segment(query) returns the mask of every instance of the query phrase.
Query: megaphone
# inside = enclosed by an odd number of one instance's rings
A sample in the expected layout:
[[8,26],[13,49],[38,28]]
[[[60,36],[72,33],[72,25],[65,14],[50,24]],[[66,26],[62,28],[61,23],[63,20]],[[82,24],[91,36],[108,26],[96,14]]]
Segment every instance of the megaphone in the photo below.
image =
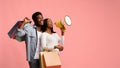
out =
[[[72,23],[70,17],[66,15],[64,18],[64,20],[56,21],[55,23],[56,27],[61,28],[63,28],[65,24],[66,25],[70,26]],[[66,30],[65,28],[64,33]]]

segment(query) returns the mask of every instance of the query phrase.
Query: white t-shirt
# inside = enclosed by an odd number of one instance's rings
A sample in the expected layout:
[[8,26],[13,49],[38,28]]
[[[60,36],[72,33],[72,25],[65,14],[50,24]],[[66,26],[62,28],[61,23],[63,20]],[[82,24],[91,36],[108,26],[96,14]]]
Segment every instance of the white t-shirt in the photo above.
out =
[[41,43],[40,45],[40,40],[42,33],[42,32],[37,31],[37,35],[38,39],[37,46],[35,54],[34,59],[39,59],[39,53],[41,50],[41,46],[40,48]]
[[[64,38],[64,36],[63,36],[60,38],[57,33],[54,33],[50,34],[46,32],[43,32],[42,35],[41,40],[41,44],[42,48],[47,47],[49,48],[47,49],[54,49],[54,45],[55,46],[61,44],[63,44]],[[56,49],[55,50],[59,53],[59,51],[60,50]]]

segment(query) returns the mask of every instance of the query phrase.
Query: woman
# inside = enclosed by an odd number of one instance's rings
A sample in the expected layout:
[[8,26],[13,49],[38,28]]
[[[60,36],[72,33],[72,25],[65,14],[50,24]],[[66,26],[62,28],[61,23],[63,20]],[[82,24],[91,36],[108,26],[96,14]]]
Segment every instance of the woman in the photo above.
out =
[[59,45],[63,44],[64,38],[64,31],[65,27],[61,28],[61,32],[62,38],[60,38],[56,32],[54,32],[53,28],[53,24],[51,19],[49,18],[46,19],[44,19],[44,24],[42,28],[43,34],[42,32],[41,40],[41,44],[43,51],[54,51],[58,53],[58,55],[60,50],[61,52],[63,48],[61,48],[63,47]]

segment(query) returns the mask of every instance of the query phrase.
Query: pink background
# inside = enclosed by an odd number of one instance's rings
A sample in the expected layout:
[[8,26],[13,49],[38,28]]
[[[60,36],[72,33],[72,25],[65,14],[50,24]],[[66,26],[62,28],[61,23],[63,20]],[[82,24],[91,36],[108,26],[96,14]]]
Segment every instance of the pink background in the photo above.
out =
[[[57,20],[63,19],[65,15],[69,15],[71,17],[72,21],[72,26],[68,27],[69,26],[66,26],[67,30],[65,37],[64,51],[62,53],[61,51],[62,68],[120,68],[120,0],[0,0],[0,68],[28,68],[28,65],[26,59],[25,46],[24,42],[21,43],[9,38],[7,34],[7,33],[10,29],[16,22],[16,21],[21,20],[25,17],[27,16],[31,19],[32,12],[33,13],[37,11],[41,11],[43,13],[44,17],[50,17],[53,21],[54,22]],[[59,29],[55,27],[55,30],[59,33],[60,33]]]

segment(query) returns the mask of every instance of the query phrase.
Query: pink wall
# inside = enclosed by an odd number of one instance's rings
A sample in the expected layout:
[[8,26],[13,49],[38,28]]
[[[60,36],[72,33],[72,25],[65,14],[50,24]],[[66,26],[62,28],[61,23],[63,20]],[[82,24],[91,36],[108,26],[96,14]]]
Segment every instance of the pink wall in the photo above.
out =
[[[62,68],[120,68],[120,0],[0,0],[0,23],[1,21],[0,28],[0,68],[28,68],[28,65],[26,59],[25,47],[24,42],[21,43],[9,38],[7,34],[10,28],[14,25],[17,20],[21,20],[26,16],[30,18],[31,20],[31,16],[33,12],[40,11],[43,13],[44,17],[50,17],[55,22],[56,20],[63,19],[65,15],[69,15],[71,17],[72,21],[72,26],[68,27],[67,25],[67,31],[65,35],[65,39],[64,50],[61,54],[62,64]],[[55,27],[55,31],[59,32],[59,30]]]

